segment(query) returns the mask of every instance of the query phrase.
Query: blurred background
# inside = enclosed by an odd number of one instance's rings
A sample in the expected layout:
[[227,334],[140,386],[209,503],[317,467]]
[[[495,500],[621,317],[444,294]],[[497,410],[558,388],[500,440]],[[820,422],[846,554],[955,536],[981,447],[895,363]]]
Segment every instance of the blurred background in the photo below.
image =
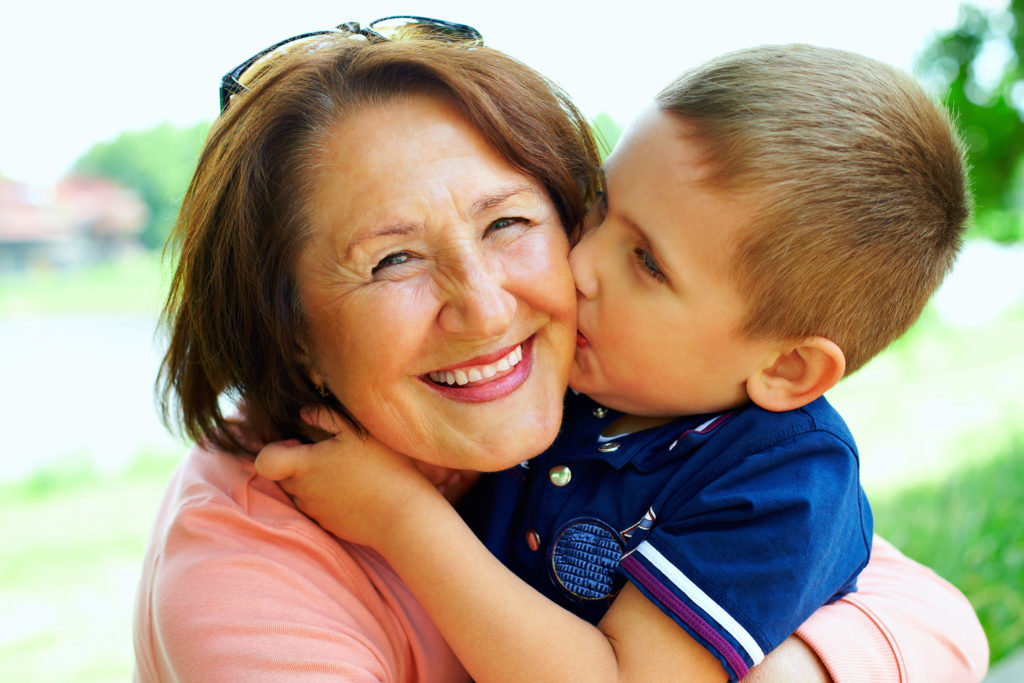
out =
[[985,625],[995,662],[1024,649],[1024,527],[1020,500],[1024,484],[1024,246],[1024,125],[1024,0],[983,0],[962,6],[955,0],[828,2],[809,0],[716,3],[618,2],[557,3],[528,0],[505,6],[476,2],[404,1],[248,3],[184,0],[157,8],[128,0],[22,3],[0,26],[0,62],[5,65],[0,108],[0,425],[7,448],[0,464],[0,665],[4,680],[124,681],[132,676],[131,608],[144,545],[165,481],[186,446],[161,426],[154,407],[153,386],[163,344],[156,325],[170,267],[160,252],[210,122],[216,116],[219,76],[261,48],[295,33],[403,12],[468,22],[480,29],[488,43],[539,69],[572,94],[609,145],[657,91],[682,70],[728,50],[763,43],[806,42],[858,51],[911,71],[954,111],[969,146],[978,216],[955,271],[910,333],[829,395],[848,419],[862,449],[864,483],[875,509],[877,529],[906,553],[932,567],[966,593]]

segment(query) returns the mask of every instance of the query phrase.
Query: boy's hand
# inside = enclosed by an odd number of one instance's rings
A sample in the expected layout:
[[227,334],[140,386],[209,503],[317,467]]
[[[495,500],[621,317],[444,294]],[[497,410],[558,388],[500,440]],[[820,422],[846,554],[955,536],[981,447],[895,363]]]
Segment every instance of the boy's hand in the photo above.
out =
[[475,483],[481,474],[471,470],[461,470],[429,464],[414,459],[414,464],[421,472],[451,504],[457,504]]
[[[454,505],[465,496],[479,478],[480,473],[472,470],[460,470],[427,463],[413,459],[414,464],[448,501]],[[337,435],[343,432],[352,433],[349,423],[332,411],[321,407],[311,407],[302,410],[303,420],[312,427],[329,434]]]
[[390,449],[372,437],[360,438],[344,420],[317,408],[314,414],[303,414],[306,421],[337,436],[314,444],[302,444],[294,440],[268,444],[260,452],[255,461],[256,473],[278,482],[299,509],[335,535],[353,542],[378,548],[388,535],[388,528],[400,517],[415,511],[419,500],[439,497],[439,492],[410,459]]

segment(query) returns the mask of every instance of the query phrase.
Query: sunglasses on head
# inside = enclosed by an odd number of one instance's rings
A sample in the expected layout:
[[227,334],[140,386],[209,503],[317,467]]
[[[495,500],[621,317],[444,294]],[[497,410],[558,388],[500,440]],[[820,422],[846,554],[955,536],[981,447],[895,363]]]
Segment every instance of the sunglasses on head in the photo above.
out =
[[[232,96],[248,90],[246,84],[257,74],[264,63],[282,53],[301,46],[316,47],[319,36],[337,34],[345,36],[361,36],[371,42],[408,39],[431,39],[477,46],[483,46],[483,37],[473,26],[418,16],[389,16],[371,22],[364,28],[357,22],[345,22],[334,28],[300,34],[278,42],[262,50],[240,64],[222,77],[220,87],[220,112],[224,111]],[[247,71],[251,77],[246,78]]]

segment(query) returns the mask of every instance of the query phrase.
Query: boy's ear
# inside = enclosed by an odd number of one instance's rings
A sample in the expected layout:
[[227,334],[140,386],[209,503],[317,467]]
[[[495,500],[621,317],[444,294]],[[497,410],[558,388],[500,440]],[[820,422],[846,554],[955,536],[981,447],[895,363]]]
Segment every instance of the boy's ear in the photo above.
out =
[[823,337],[810,337],[796,344],[783,348],[770,362],[747,379],[747,393],[754,403],[767,410],[778,412],[799,408],[815,400],[840,381],[845,374],[845,355],[835,342]]

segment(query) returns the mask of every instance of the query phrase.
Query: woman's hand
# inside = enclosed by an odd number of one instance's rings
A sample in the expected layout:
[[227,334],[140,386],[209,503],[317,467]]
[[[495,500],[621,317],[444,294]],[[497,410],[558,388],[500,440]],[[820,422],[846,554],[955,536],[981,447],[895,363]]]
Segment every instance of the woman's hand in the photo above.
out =
[[[392,450],[373,437],[361,437],[343,420],[323,409],[316,409],[303,417],[307,422],[337,435],[315,444],[303,444],[294,440],[270,443],[260,451],[255,463],[257,474],[278,482],[299,509],[335,535],[353,542],[378,548],[388,535],[388,528],[403,515],[413,514],[423,501],[440,498],[439,490],[417,467],[413,460]],[[433,472],[445,486],[452,477],[451,473]]]

